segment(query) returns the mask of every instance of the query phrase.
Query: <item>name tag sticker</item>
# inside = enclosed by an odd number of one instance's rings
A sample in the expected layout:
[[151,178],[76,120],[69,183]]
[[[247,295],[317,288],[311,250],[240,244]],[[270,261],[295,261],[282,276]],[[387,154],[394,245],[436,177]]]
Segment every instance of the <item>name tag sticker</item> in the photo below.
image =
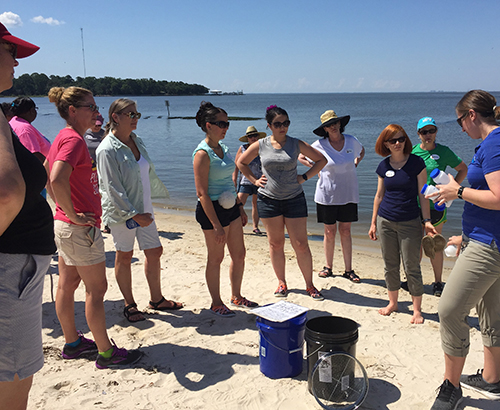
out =
[[437,154],[432,154],[430,157],[431,159],[436,160],[436,161],[440,159],[440,156]]
[[394,177],[395,173],[393,170],[388,170],[387,172],[386,170],[385,176],[390,178],[393,177]]

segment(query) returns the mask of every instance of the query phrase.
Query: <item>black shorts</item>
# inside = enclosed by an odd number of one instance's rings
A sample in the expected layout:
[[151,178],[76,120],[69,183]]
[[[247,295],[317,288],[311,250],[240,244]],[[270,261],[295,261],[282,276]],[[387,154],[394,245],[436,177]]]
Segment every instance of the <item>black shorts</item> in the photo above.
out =
[[[433,226],[437,226],[447,221],[447,210],[446,208],[442,211],[438,211],[434,209],[431,209],[430,212],[431,222]],[[422,214],[420,209],[420,216],[423,221],[423,215]]]
[[350,203],[343,205],[328,205],[316,204],[317,208],[317,219],[318,223],[323,223],[328,225],[332,225],[337,222],[354,222],[358,221],[358,205],[355,203]]
[[[240,206],[235,204],[231,209],[226,209],[221,206],[217,200],[212,202],[213,206],[222,227],[226,227],[233,221],[240,217]],[[198,202],[195,214],[197,222],[200,224],[203,230],[212,230],[213,226],[206,214],[200,202]]]
[[270,198],[259,193],[257,201],[257,206],[259,218],[263,219],[276,217],[278,216],[282,216],[286,218],[300,218],[307,217],[308,215],[307,205],[304,193],[303,192],[294,198],[283,200],[279,200]]

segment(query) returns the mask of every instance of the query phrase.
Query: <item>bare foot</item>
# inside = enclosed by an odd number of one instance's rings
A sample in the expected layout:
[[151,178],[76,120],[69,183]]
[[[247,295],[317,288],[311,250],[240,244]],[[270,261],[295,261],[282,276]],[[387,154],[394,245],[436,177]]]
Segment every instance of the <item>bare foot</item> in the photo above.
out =
[[378,313],[384,316],[388,316],[392,314],[391,313],[398,311],[398,306],[397,304],[393,305],[394,304],[390,304],[383,308],[379,309]]
[[424,323],[424,319],[421,314],[420,312],[414,312],[414,313],[410,322],[412,324],[422,324]]

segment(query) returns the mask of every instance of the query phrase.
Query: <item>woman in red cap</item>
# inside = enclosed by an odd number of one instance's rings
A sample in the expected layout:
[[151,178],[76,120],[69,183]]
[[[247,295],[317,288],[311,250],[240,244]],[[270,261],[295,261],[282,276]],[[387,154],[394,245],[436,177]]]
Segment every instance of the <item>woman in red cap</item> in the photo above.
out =
[[[46,184],[47,176],[43,166],[39,160],[25,148],[11,130],[4,115],[0,112],[0,206],[2,210],[0,217],[0,397],[0,407],[13,410],[26,409],[34,373],[41,369],[44,363],[41,331],[43,279],[50,263],[51,256],[56,250],[54,241],[52,212],[48,204],[40,194]],[[14,74],[14,69],[18,64],[17,58],[28,57],[40,48],[13,36],[0,23],[0,92],[11,88]]]

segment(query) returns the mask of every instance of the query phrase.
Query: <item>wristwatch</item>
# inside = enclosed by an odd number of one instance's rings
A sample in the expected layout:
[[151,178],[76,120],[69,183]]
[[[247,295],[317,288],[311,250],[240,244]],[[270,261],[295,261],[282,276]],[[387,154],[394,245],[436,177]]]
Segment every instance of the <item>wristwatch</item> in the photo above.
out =
[[464,186],[460,186],[457,192],[457,196],[459,199],[463,199],[462,194],[463,196],[463,192],[465,188]]
[[305,182],[306,181],[308,180],[307,174],[305,173],[303,174],[302,175],[302,176]]

